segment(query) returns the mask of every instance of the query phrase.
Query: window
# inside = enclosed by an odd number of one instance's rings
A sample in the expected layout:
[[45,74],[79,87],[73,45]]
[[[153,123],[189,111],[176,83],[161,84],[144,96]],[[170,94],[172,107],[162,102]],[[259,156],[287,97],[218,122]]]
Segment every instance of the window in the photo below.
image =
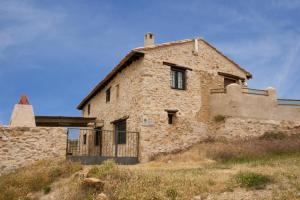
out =
[[83,144],[86,145],[87,135],[85,133],[83,136]]
[[88,104],[88,115],[90,115],[90,110],[91,106],[92,105]]
[[177,109],[166,109],[165,111],[167,112],[168,120],[168,124],[173,124],[174,120],[174,116],[175,118],[176,114],[178,111]]
[[226,89],[226,86],[233,83],[237,83],[237,80],[235,79],[224,77],[224,86]]
[[94,140],[95,146],[99,146],[99,145],[101,142],[102,136],[102,132],[101,127],[100,129],[96,129],[95,132],[95,138],[94,136],[95,142]]
[[120,84],[116,85],[116,97],[118,100],[119,96],[119,85]]
[[116,136],[115,141],[116,139],[117,144],[126,144],[126,120],[122,120],[115,123],[115,132]]
[[110,89],[109,87],[106,91],[106,102],[109,102],[110,100]]
[[173,124],[173,114],[168,114],[168,124]]
[[171,70],[171,88],[175,89],[179,89],[183,90],[185,89],[185,85],[186,73],[185,71],[187,70],[172,67]]

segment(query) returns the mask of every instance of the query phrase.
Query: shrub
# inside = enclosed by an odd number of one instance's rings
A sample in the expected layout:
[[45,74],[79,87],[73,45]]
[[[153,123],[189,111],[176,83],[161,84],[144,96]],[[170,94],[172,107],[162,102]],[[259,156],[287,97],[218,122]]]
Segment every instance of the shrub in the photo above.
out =
[[51,187],[50,186],[46,186],[44,187],[43,188],[44,194],[48,194],[51,190]]
[[166,196],[170,199],[172,200],[176,200],[176,199],[178,195],[178,191],[177,193],[176,189],[172,188],[169,188],[166,192]]
[[226,118],[224,115],[217,115],[215,116],[214,117],[214,121],[217,122],[224,122]]
[[284,133],[277,131],[268,131],[263,134],[263,135],[259,137],[260,139],[269,140],[281,140],[287,137]]
[[271,182],[271,179],[267,176],[262,174],[251,172],[240,172],[234,176],[235,181],[241,186],[243,187],[254,188],[258,189],[264,187],[266,184]]
[[94,167],[90,169],[87,175],[87,177],[95,177],[100,178],[108,174],[113,171],[116,171],[118,169],[116,163],[112,160],[106,160],[108,161],[104,161],[102,165],[99,166],[101,167]]

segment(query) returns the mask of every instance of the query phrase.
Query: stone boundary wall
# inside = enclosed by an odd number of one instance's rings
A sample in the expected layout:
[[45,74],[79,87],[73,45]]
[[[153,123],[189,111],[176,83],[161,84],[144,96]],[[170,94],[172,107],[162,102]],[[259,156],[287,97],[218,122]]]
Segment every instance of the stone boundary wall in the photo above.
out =
[[66,154],[67,128],[60,128],[36,127],[32,128],[26,127],[0,127],[0,175],[39,160],[50,158],[59,157],[64,157]]
[[278,105],[278,102],[275,89],[271,88],[266,89],[266,95],[250,94],[245,92],[245,89],[241,88],[241,86],[236,84],[232,84],[227,86],[226,93],[214,93],[210,95],[210,106],[211,116],[221,115],[233,117],[251,118],[255,119],[270,120],[283,120],[299,122],[300,120],[300,106],[292,105]]
[[224,122],[214,123],[213,127],[211,131],[211,136],[216,138],[239,139],[255,137],[261,136],[267,132],[282,133],[289,135],[300,134],[300,122],[285,121],[273,120],[266,120],[246,118],[227,117]]

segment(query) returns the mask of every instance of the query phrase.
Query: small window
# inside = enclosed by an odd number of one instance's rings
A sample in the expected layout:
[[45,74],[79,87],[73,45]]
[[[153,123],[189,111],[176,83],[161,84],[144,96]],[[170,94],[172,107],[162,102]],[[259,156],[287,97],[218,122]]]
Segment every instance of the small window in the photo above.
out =
[[116,97],[118,100],[119,96],[119,85],[120,84],[116,85]]
[[174,117],[177,115],[175,114],[179,111],[176,109],[166,109],[165,111],[167,112],[168,120],[168,124],[173,124],[174,122]]
[[237,80],[236,79],[224,77],[224,87],[227,88],[225,87],[233,83],[237,83]]
[[100,129],[96,129],[95,132],[95,138],[94,136],[95,141],[93,142],[95,142],[95,146],[99,146],[101,138],[102,138],[102,130]]
[[173,124],[173,114],[168,114],[168,124]]
[[91,106],[92,105],[88,104],[88,115],[90,115],[90,112]]
[[110,88],[106,90],[106,102],[110,102]]
[[86,145],[87,135],[85,133],[83,136],[83,144]]
[[186,76],[186,72],[185,72],[186,70],[176,68],[172,67],[171,70],[171,88],[176,89],[184,90],[185,88],[186,82],[185,84]]
[[115,138],[117,141],[116,140],[117,144],[126,144],[126,120],[122,120],[115,123],[116,138]]

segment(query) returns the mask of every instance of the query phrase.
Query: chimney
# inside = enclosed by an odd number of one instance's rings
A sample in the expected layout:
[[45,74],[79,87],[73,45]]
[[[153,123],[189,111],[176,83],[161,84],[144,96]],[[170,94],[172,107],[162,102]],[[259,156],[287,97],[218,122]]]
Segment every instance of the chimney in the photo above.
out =
[[146,33],[144,37],[144,47],[146,47],[154,45],[154,34],[150,33]]

